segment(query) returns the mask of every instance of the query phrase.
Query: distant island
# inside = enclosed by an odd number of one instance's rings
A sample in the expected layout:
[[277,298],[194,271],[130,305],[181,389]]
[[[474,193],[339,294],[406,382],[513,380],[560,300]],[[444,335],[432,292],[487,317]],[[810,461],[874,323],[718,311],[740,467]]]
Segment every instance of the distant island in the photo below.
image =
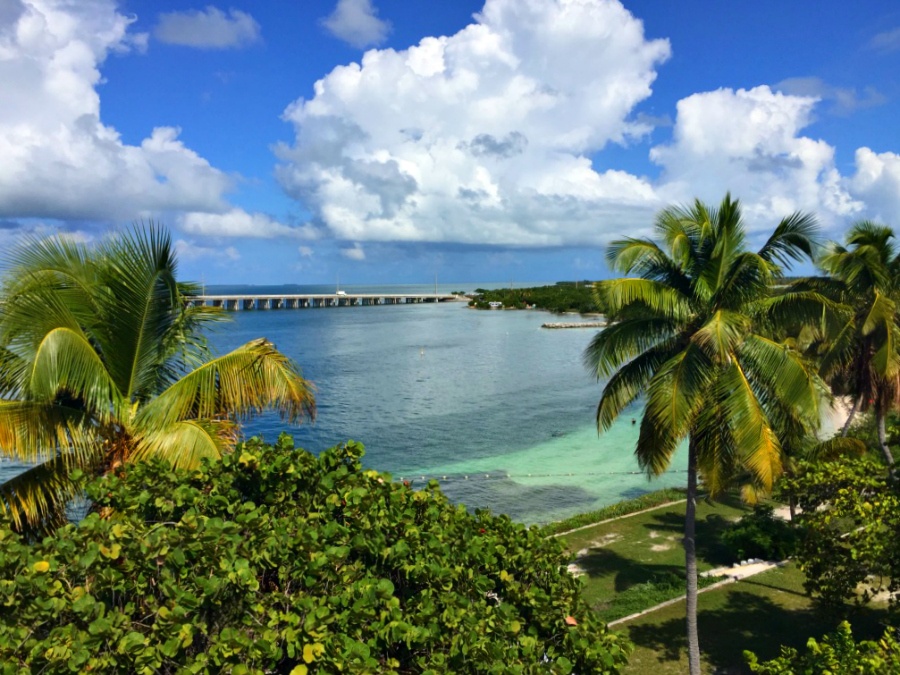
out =
[[539,309],[559,313],[575,312],[583,314],[601,313],[593,294],[593,281],[558,282],[554,285],[525,288],[488,290],[480,288],[470,297],[469,306],[478,309]]

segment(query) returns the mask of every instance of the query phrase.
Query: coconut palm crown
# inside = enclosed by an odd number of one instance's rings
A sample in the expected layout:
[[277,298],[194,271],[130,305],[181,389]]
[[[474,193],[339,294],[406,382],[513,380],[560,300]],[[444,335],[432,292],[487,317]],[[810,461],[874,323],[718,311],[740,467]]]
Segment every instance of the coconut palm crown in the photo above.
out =
[[256,339],[218,358],[211,358],[202,330],[208,323],[224,319],[222,311],[188,302],[199,290],[195,285],[176,281],[176,259],[169,233],[153,224],[146,228],[138,227],[91,247],[62,236],[26,242],[7,256],[5,277],[0,292],[0,454],[33,466],[0,487],[0,506],[20,528],[48,528],[61,521],[64,506],[76,490],[70,478],[74,471],[104,473],[124,463],[158,455],[179,467],[194,467],[205,457],[215,458],[232,449],[238,438],[239,422],[269,407],[278,410],[287,421],[296,422],[315,413],[313,389],[293,363],[265,339]]
[[847,234],[844,245],[834,242],[828,243],[818,264],[830,276],[807,280],[806,284],[850,310],[836,315],[825,325],[821,372],[838,393],[849,395],[853,400],[852,412],[844,429],[845,434],[855,412],[873,410],[876,417],[881,448],[886,462],[892,466],[894,459],[886,441],[885,418],[889,410],[897,408],[900,397],[900,259],[892,228],[868,221],[854,223]]
[[659,240],[628,238],[611,243],[606,254],[610,267],[630,277],[600,282],[595,286],[598,303],[607,313],[609,325],[595,336],[583,355],[585,363],[605,383],[595,418],[600,431],[608,429],[627,406],[642,396],[645,404],[635,453],[641,467],[652,475],[666,471],[681,440],[688,439],[688,507],[685,526],[685,540],[688,592],[688,638],[691,673],[699,672],[699,650],[696,631],[696,565],[694,535],[694,510],[698,471],[712,494],[720,490],[738,473],[750,475],[756,490],[768,490],[782,470],[782,450],[777,433],[790,419],[807,426],[817,422],[821,388],[816,375],[799,354],[769,336],[789,305],[803,302],[802,296],[773,293],[773,283],[781,274],[782,266],[812,254],[816,229],[812,217],[797,213],[783,220],[758,252],[749,252],[739,203],[728,195],[716,209],[697,201],[691,206],[666,208],[656,217],[655,232]]

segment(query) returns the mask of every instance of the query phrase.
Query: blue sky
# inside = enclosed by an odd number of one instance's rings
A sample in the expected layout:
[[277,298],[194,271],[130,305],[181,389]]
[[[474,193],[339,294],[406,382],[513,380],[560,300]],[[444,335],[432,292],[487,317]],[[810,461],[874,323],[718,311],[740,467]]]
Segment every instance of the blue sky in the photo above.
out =
[[403,283],[487,281],[533,281],[606,277],[602,248],[616,236],[649,234],[653,216],[662,206],[698,198],[715,203],[729,190],[744,201],[747,225],[758,239],[795,209],[814,212],[828,236],[839,237],[848,223],[865,217],[900,225],[900,68],[900,7],[894,2],[779,1],[501,0],[412,3],[395,0],[326,0],[206,3],[132,0],[0,0],[0,245],[7,247],[21,236],[65,232],[89,242],[141,219],[165,222],[178,245],[182,276],[214,283]]

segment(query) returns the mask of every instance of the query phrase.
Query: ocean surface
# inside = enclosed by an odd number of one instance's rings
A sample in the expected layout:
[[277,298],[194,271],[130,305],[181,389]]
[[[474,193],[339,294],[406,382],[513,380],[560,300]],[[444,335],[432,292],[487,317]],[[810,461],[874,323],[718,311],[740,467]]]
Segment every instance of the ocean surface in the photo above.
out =
[[[640,409],[627,410],[613,428],[599,436],[593,420],[602,385],[582,366],[581,355],[595,329],[542,330],[543,321],[578,320],[576,316],[561,318],[542,311],[480,311],[467,308],[464,301],[434,304],[240,311],[210,334],[210,343],[219,354],[257,337],[267,337],[297,362],[317,388],[318,415],[314,423],[290,427],[275,414],[266,414],[246,424],[244,433],[274,440],[283,429],[294,435],[299,446],[315,453],[352,438],[366,445],[365,464],[419,485],[435,477],[450,498],[473,508],[487,508],[526,523],[546,523],[663,487],[684,485],[686,452],[677,453],[669,473],[651,480],[639,471],[633,455]],[[352,292],[434,292],[434,286],[363,287],[348,285],[340,288]],[[258,293],[334,292],[334,286],[276,286],[251,288]],[[438,292],[494,287],[498,284],[453,284],[437,286]],[[247,287],[209,286],[206,293],[249,292]],[[0,466],[0,479],[18,469],[15,465]]]
[[[598,437],[594,416],[602,385],[582,366],[581,355],[595,329],[542,330],[542,322],[567,320],[542,311],[481,311],[469,309],[463,301],[451,303],[234,312],[233,320],[210,335],[211,344],[222,353],[254,338],[266,336],[295,360],[317,388],[318,415],[314,423],[288,429],[274,413],[247,423],[245,433],[273,440],[282,429],[293,434],[299,446],[316,453],[351,438],[366,445],[365,464],[419,485],[434,477],[451,499],[475,508],[489,508],[530,524],[548,522],[664,487],[683,485],[686,452],[675,456],[671,473],[650,480],[640,472],[633,456],[639,409],[627,410],[613,428]],[[434,287],[345,287],[346,292],[434,292]],[[334,292],[334,287],[256,287],[257,293]],[[438,285],[438,292],[470,291],[489,284]],[[240,287],[210,287],[207,292],[244,292]]]

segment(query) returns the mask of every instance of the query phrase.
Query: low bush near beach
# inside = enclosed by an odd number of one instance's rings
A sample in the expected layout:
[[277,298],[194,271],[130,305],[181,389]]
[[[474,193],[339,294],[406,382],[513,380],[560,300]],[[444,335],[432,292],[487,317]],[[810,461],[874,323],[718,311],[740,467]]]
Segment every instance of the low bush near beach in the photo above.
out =
[[721,539],[736,561],[748,558],[758,558],[766,560],[783,560],[793,555],[797,548],[800,535],[799,530],[795,525],[774,516],[773,506],[760,505],[755,507],[753,512],[747,515],[722,533]]
[[801,654],[795,649],[783,647],[780,657],[761,663],[753,652],[744,652],[752,672],[764,675],[817,675],[827,673],[869,675],[900,675],[900,644],[893,629],[886,630],[881,640],[856,642],[853,637],[850,625],[843,621],[834,633],[827,635],[819,642],[811,637],[807,644],[807,650]]
[[1,672],[66,672],[399,673],[618,673],[631,647],[594,617],[579,595],[579,583],[565,572],[567,559],[559,543],[508,519],[451,505],[434,485],[418,491],[361,466],[362,446],[352,442],[326,451],[318,458],[294,448],[284,435],[273,448],[253,439],[222,460],[188,473],[160,463],[128,465],[126,472],[93,481],[86,487],[99,512],[38,542],[26,541],[6,527],[0,528],[0,658]]

